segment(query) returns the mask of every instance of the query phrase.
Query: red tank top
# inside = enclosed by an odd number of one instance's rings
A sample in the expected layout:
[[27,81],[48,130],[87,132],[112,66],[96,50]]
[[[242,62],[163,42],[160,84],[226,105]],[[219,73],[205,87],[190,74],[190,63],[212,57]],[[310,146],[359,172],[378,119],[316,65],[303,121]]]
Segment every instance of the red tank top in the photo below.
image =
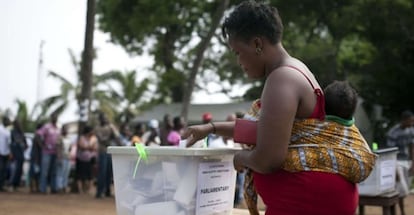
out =
[[[254,184],[256,189],[266,206],[266,215],[334,215],[354,215],[358,202],[358,193],[356,184],[351,183],[341,176],[336,174],[327,173],[312,171],[305,171],[292,173],[284,170],[279,170],[270,174],[254,173]],[[310,118],[317,118],[323,120],[325,116],[325,106],[324,96],[321,89],[315,88],[311,81],[304,72],[293,66],[286,66],[302,73],[311,85],[317,97],[317,102]]]

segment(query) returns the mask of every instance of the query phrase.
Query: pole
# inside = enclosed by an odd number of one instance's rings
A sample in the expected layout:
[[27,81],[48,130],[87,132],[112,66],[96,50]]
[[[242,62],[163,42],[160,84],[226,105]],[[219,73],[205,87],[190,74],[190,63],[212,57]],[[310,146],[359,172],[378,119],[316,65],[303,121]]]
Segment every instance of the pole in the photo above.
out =
[[43,40],[40,41],[39,52],[38,68],[37,75],[37,82],[36,99],[36,103],[38,103],[42,98],[43,80],[43,47],[45,43],[45,41]]

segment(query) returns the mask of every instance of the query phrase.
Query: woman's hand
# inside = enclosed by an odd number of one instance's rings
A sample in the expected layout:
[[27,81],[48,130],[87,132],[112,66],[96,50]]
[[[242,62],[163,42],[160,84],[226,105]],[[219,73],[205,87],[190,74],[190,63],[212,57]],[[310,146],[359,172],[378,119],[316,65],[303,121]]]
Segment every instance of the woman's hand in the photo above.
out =
[[204,138],[211,132],[213,128],[211,124],[203,124],[199,125],[196,125],[187,127],[183,133],[182,135],[182,139],[187,139],[187,145],[185,146],[189,147],[193,145],[198,141]]

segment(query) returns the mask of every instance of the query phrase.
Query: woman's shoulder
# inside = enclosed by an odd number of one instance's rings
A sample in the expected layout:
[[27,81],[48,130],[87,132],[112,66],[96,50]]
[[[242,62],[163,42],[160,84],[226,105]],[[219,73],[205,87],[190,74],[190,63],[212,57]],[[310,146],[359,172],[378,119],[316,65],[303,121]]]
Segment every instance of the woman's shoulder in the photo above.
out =
[[309,85],[308,81],[312,82],[316,81],[313,75],[308,68],[304,64],[300,62],[295,62],[297,63],[290,62],[292,63],[284,63],[280,66],[274,69],[268,76],[266,82],[277,83],[279,87],[280,86],[286,86],[292,88],[301,86],[306,84]]
[[311,116],[314,110],[316,101],[314,96],[315,92],[315,89],[321,89],[317,81],[313,75],[305,65],[299,61],[293,61],[288,64],[284,64],[276,69],[269,76],[267,80],[266,86],[268,93],[263,95],[267,95],[267,100],[273,101],[274,105],[279,105],[281,100],[292,101],[291,105],[294,105],[295,100],[298,107],[294,109],[297,109],[296,117],[303,118]]

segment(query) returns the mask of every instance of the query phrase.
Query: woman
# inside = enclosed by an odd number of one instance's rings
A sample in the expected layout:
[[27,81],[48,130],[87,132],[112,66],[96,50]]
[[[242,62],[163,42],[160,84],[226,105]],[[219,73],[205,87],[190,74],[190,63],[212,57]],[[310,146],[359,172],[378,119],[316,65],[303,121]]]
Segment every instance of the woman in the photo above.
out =
[[91,126],[85,126],[81,135],[77,143],[76,171],[76,175],[79,193],[89,193],[90,189],[92,186],[93,158],[94,160],[96,157],[98,144],[97,139],[95,135]]
[[168,133],[167,137],[167,141],[168,145],[174,146],[178,146],[181,139],[181,137],[182,131],[185,126],[184,120],[181,116],[177,116],[173,118],[173,126],[172,130]]
[[[236,54],[238,62],[249,77],[253,79],[265,78],[266,82],[260,99],[253,104],[253,110],[257,110],[253,115],[258,121],[256,146],[251,150],[244,150],[234,155],[234,166],[238,171],[248,168],[254,170],[254,184],[257,191],[265,203],[267,215],[300,215],[304,214],[325,215],[338,214],[343,215],[354,214],[357,206],[358,196],[356,184],[348,181],[343,177],[337,174],[315,171],[288,172],[281,168],[288,154],[288,148],[295,119],[324,119],[324,99],[322,91],[317,81],[305,64],[290,55],[284,48],[281,41],[283,29],[283,25],[276,8],[252,1],[245,1],[238,6],[223,23],[223,36],[228,39],[229,48]],[[208,133],[213,132],[225,136],[233,136],[235,122],[222,122],[189,127],[183,134],[183,138],[188,138],[188,146],[205,137]]]
[[58,142],[57,151],[57,170],[56,183],[58,192],[65,193],[66,193],[66,189],[68,186],[68,182],[70,171],[70,158],[71,146],[72,148],[74,142],[72,138],[69,136],[68,131],[68,125],[64,125],[61,129],[61,135]]

